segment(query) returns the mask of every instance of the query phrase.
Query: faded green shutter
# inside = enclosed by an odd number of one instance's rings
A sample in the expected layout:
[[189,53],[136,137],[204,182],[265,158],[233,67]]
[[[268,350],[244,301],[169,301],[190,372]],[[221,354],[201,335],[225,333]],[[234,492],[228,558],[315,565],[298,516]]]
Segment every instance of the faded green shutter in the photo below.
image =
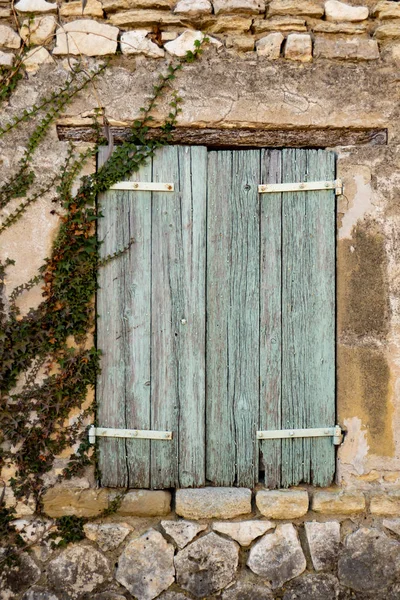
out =
[[257,441],[257,429],[331,427],[335,424],[334,381],[335,192],[331,191],[258,194],[257,184],[334,179],[334,154],[312,150],[272,150],[208,151],[205,147],[174,147],[159,150],[151,163],[134,175],[136,181],[173,182],[176,190],[172,193],[109,191],[98,200],[104,217],[98,223],[103,256],[124,247],[132,236],[136,240],[129,252],[100,269],[98,301],[98,346],[103,350],[102,371],[97,388],[98,424],[104,427],[174,431],[173,441],[147,440],[99,439],[99,459],[103,485],[159,488],[179,486],[226,485],[254,486],[263,476],[268,487],[289,486],[303,481],[325,486],[333,479],[335,454],[332,438]]

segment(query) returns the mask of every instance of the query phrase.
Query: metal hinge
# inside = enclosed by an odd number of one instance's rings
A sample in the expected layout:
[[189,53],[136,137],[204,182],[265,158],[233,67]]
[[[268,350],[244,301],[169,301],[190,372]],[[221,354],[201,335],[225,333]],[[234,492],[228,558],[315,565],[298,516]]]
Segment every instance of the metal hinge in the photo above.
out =
[[172,440],[173,436],[172,431],[143,430],[133,429],[121,429],[90,426],[88,433],[88,437],[91,444],[95,443],[97,437],[123,438],[134,439],[147,439],[167,441],[168,440]]
[[334,427],[299,429],[267,430],[261,431],[257,431],[257,439],[265,440],[268,439],[304,438],[313,437],[333,437],[333,445],[340,445],[342,442],[342,432],[341,427],[338,425]]
[[335,194],[339,195],[343,194],[343,183],[341,179],[338,179],[331,181],[299,182],[295,183],[286,183],[264,184],[258,185],[258,193],[279,193],[286,192],[305,191],[328,190],[335,190]]
[[120,182],[113,185],[108,189],[115,190],[140,191],[151,191],[166,192],[170,192],[174,191],[174,183],[143,182],[135,182],[128,181],[124,182]]

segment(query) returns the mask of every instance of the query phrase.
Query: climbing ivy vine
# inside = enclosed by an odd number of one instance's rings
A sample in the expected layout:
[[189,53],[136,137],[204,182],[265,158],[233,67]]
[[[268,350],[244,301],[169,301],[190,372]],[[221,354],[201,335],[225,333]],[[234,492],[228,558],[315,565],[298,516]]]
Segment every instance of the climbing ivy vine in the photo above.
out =
[[[81,66],[76,67],[63,87],[16,116],[0,129],[0,138],[28,122],[35,123],[26,148],[14,174],[0,186],[0,210],[19,198],[20,202],[1,223],[0,234],[14,225],[33,203],[49,191],[55,192],[53,213],[59,215],[60,225],[50,255],[32,279],[14,289],[8,299],[4,298],[4,281],[13,265],[11,258],[0,264],[0,468],[11,463],[16,470],[10,484],[16,497],[33,500],[38,511],[44,490],[44,475],[51,470],[55,458],[68,448],[76,448],[60,478],[71,478],[93,461],[93,448],[88,442],[85,424],[95,411],[95,405],[86,406],[89,388],[93,388],[99,371],[99,351],[91,341],[95,325],[94,297],[97,285],[97,272],[104,264],[126,252],[133,242],[100,260],[95,222],[101,217],[96,206],[96,196],[139,169],[159,148],[169,142],[180,111],[181,98],[173,88],[173,81],[185,62],[192,62],[201,56],[203,43],[196,42],[193,51],[180,61],[170,65],[159,79],[147,104],[141,111],[141,117],[134,123],[127,141],[113,148],[111,132],[103,109],[97,109],[94,120],[97,142],[84,153],[78,153],[71,144],[65,162],[57,174],[43,187],[35,189],[36,174],[32,164],[35,153],[56,119],[77,94],[106,72],[107,65],[102,65],[89,73]],[[5,485],[0,486],[0,535],[11,537],[10,554],[22,542],[12,527],[13,509],[5,508]],[[78,191],[73,193],[72,188],[85,163],[96,154],[100,144],[109,144],[110,154],[104,165],[94,174],[81,177]],[[153,111],[161,97],[170,93],[169,112],[156,140],[148,135]],[[42,285],[43,302],[22,315],[17,302],[19,296],[37,285]],[[82,521],[72,523],[68,520],[58,524],[61,534],[69,529],[72,534],[64,539],[76,539],[82,531]],[[18,84],[19,76],[14,76],[6,93],[0,94],[0,101],[8,97]],[[79,415],[71,424],[68,417],[74,409]]]

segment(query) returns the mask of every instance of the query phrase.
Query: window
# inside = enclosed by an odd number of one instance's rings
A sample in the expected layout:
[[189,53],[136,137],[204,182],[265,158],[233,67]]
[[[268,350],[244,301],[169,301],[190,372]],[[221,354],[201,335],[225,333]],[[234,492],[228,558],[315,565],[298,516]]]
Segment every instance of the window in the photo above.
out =
[[135,174],[134,180],[174,183],[174,192],[108,191],[99,201],[104,218],[99,220],[99,238],[104,256],[121,248],[133,237],[135,241],[129,251],[100,270],[98,300],[98,346],[103,350],[102,371],[97,387],[98,424],[104,427],[173,431],[173,440],[123,439],[103,438],[99,440],[99,458],[103,485],[145,488],[193,487],[211,485],[252,487],[264,479],[267,487],[284,487],[302,482],[325,486],[333,480],[335,455],[332,438],[257,441],[256,432],[260,429],[331,427],[335,424],[335,196],[333,190],[271,194],[258,194],[259,183],[334,180],[334,153],[317,150],[209,150],[205,147],[172,146],[161,149],[148,165]]

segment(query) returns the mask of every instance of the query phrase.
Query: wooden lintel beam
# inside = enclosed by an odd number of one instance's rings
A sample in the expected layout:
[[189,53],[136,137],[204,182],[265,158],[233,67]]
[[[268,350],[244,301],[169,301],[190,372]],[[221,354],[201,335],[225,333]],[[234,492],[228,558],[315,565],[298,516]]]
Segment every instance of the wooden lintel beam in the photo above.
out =
[[[257,147],[273,147],[278,148],[293,147],[322,148],[355,145],[386,145],[388,137],[386,128],[298,128],[289,129],[215,128],[201,128],[177,127],[172,133],[171,142],[175,144],[194,145],[203,145],[216,148]],[[90,126],[76,126],[58,124],[57,129],[59,139],[80,142],[95,142],[95,130]],[[128,139],[130,134],[130,127],[111,127],[115,142],[120,143]],[[160,135],[160,129],[154,128],[149,131],[151,137],[156,137]]]

